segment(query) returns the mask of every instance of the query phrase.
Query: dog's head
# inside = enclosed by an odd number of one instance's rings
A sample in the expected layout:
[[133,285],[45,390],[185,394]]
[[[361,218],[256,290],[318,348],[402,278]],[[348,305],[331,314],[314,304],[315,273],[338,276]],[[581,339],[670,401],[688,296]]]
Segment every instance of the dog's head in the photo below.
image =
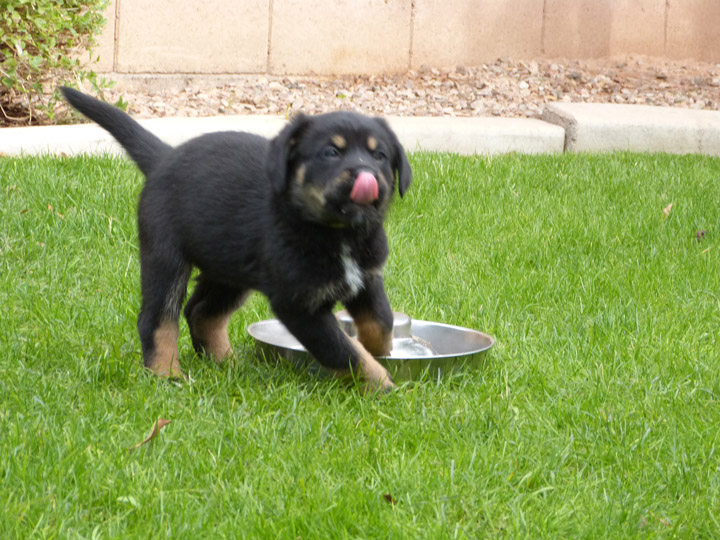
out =
[[384,120],[349,112],[336,112],[315,116],[296,115],[272,142],[266,159],[266,172],[276,194],[284,197],[307,220],[331,227],[361,227],[381,223],[394,192],[396,179],[400,196],[404,194],[411,182],[412,172],[405,153],[396,136]]

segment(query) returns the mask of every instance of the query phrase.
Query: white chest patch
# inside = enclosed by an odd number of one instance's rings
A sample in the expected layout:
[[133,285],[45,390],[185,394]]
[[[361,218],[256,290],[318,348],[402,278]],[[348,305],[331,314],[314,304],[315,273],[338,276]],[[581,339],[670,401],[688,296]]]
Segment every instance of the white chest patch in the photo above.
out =
[[344,271],[345,280],[353,296],[357,295],[364,285],[363,280],[363,273],[357,263],[352,257],[349,246],[342,245],[341,259]]
[[340,256],[340,263],[342,270],[342,277],[335,281],[327,283],[323,286],[315,290],[308,299],[308,305],[311,310],[316,310],[321,306],[329,302],[343,301],[357,296],[364,287],[364,273],[356,261],[352,256],[349,246],[342,245]]

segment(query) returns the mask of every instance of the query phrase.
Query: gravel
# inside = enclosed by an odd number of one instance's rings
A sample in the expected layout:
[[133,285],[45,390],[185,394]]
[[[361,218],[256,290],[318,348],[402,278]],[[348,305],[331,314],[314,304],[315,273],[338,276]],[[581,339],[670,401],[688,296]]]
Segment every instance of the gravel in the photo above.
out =
[[[540,117],[545,105],[554,101],[639,104],[713,110],[720,110],[720,65],[693,61],[674,61],[650,57],[631,56],[622,58],[585,60],[544,60],[522,61],[503,59],[476,67],[458,67],[453,70],[421,69],[397,75],[383,75],[328,77],[287,77],[260,75],[201,77],[191,75],[147,77],[147,82],[137,83],[142,77],[120,76],[118,87],[103,91],[103,98],[111,103],[126,102],[128,112],[137,118],[160,117],[186,117],[252,114],[290,115],[297,111],[314,114],[340,109],[353,110],[378,116]],[[67,106],[61,104],[53,118],[26,115],[7,108],[0,109],[0,127],[69,122]],[[55,84],[47,83],[47,93],[21,98],[36,106],[48,102]]]
[[209,88],[190,84],[181,89],[155,91],[137,88],[105,91],[105,98],[112,103],[120,98],[129,103],[128,111],[138,117],[178,116],[182,117],[247,114],[289,115],[298,110],[313,114],[341,109],[355,110],[369,114],[387,116],[463,116],[539,117],[546,102],[585,102],[639,104],[717,110],[720,106],[720,65],[688,61],[684,62],[642,57],[628,57],[620,59],[561,61],[557,60],[521,61],[502,59],[477,67],[459,67],[453,70],[423,69],[400,75],[347,76],[334,78],[247,76]]

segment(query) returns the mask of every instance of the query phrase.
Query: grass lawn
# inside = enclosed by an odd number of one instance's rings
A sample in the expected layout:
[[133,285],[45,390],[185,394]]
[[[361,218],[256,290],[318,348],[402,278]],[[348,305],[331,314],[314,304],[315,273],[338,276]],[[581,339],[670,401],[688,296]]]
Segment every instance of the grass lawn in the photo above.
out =
[[[415,179],[405,199],[397,199],[386,226],[392,248],[385,278],[393,308],[421,318],[473,327],[495,335],[497,342],[483,370],[409,385],[386,397],[362,397],[356,390],[257,361],[244,328],[271,315],[264,300],[255,294],[230,324],[238,359],[234,368],[218,368],[193,353],[186,326],[181,324],[181,361],[193,384],[160,382],[143,372],[135,323],[140,299],[135,212],[142,177],[128,161],[107,158],[0,158],[0,538],[433,538],[712,538],[720,533],[720,159],[658,155],[460,157],[440,154],[411,155]],[[152,442],[128,451],[145,438],[158,418],[172,420]]]

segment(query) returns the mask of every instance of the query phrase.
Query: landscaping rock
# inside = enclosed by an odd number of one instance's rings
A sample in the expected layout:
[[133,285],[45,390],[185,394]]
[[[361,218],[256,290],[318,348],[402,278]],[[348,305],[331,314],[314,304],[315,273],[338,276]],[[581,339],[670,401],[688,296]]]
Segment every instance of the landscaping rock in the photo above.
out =
[[720,65],[688,61],[678,61],[635,56],[616,59],[578,60],[571,61],[551,60],[521,61],[502,59],[477,67],[461,66],[454,70],[422,69],[396,75],[348,76],[338,78],[251,76],[194,77],[190,75],[174,76],[149,76],[144,80],[136,76],[118,76],[117,88],[105,92],[105,100],[115,103],[120,97],[129,104],[128,112],[139,118],[175,116],[179,117],[249,114],[290,115],[296,111],[314,114],[341,109],[356,110],[367,114],[385,116],[439,116],[462,117],[485,116],[540,118],[546,104],[555,102],[576,103],[609,103],[654,105],[693,109],[720,110]]

